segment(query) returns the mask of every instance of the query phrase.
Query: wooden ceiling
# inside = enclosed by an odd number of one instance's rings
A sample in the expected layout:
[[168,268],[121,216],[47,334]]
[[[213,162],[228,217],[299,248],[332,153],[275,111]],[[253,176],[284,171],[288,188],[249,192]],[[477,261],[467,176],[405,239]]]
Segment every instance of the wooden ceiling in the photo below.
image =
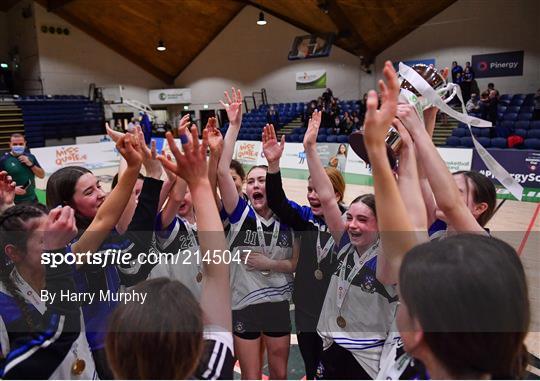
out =
[[[333,32],[337,35],[335,44],[349,52],[362,57],[366,66],[373,62],[376,55],[443,10],[457,0],[439,0],[435,1],[421,0],[35,0],[42,5],[167,83],[171,83],[185,69],[246,5],[254,6],[312,34]],[[157,52],[156,47],[159,39],[164,39],[167,48],[166,52]]]

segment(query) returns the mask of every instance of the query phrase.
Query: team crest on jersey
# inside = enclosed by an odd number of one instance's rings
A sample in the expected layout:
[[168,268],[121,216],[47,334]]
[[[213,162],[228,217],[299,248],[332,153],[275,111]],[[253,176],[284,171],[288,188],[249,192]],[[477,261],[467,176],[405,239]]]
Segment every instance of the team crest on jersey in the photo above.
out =
[[376,280],[374,276],[372,275],[366,275],[362,280],[360,287],[364,292],[373,293],[376,291]]
[[289,241],[289,237],[287,233],[285,232],[281,232],[279,236],[278,242],[278,246],[283,247],[289,247],[290,245]]

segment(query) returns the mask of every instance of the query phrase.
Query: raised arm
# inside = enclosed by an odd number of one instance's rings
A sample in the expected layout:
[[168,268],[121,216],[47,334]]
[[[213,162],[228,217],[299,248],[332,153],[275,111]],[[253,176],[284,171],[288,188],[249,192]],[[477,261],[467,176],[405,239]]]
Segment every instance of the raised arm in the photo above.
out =
[[218,167],[218,182],[224,208],[229,215],[234,211],[238,203],[239,196],[234,183],[230,175],[229,169],[231,161],[233,157],[235,144],[237,139],[241,124],[242,112],[242,96],[240,90],[236,91],[233,87],[232,92],[232,100],[226,91],[225,96],[227,103],[220,101],[227,113],[229,120],[229,127],[225,136],[223,151]]
[[141,167],[142,160],[142,156],[139,151],[137,137],[127,134],[118,140],[116,146],[121,155],[126,159],[128,166],[115,188],[108,196],[99,208],[95,217],[90,225],[80,238],[72,247],[73,252],[80,253],[89,252],[93,253],[98,249],[114,227],[120,218],[127,204]]
[[[225,263],[223,252],[229,248],[223,230],[223,226],[215,203],[209,202],[213,197],[212,191],[208,177],[208,169],[206,161],[206,152],[208,145],[207,131],[203,131],[203,140],[201,145],[198,138],[196,127],[192,127],[191,132],[192,140],[183,140],[183,154],[176,146],[170,133],[166,134],[172,152],[176,159],[176,165],[163,157],[160,157],[165,167],[174,172],[186,181],[190,189],[197,220],[200,249],[202,253],[211,252],[213,260],[209,263],[203,262],[204,272],[200,304],[204,313],[204,324],[209,325],[216,325],[232,331],[231,300],[229,273],[229,265]],[[188,132],[182,127],[178,133],[184,135]]]
[[166,204],[161,213],[161,225],[162,229],[166,229],[174,220],[178,212],[180,206],[184,200],[187,188],[187,183],[181,178],[177,178],[171,190]]
[[[437,205],[430,185],[424,169],[421,160],[417,160],[417,168],[421,190],[426,210],[428,227],[432,225],[437,219],[436,214]],[[435,107],[431,107],[424,111],[424,119],[425,127],[431,139],[432,139],[436,123],[436,116],[439,110]],[[418,157],[418,155],[415,148],[415,157]]]
[[342,237],[345,232],[345,224],[342,218],[342,214],[337,203],[335,193],[332,184],[325,171],[320,160],[316,147],[316,141],[321,120],[321,111],[314,111],[311,118],[309,119],[308,128],[305,134],[303,142],[310,175],[315,188],[320,200],[325,219],[333,238],[336,243],[340,242]]
[[366,147],[371,165],[373,179],[377,213],[377,222],[381,239],[382,253],[378,259],[376,273],[378,279],[385,284],[393,284],[397,282],[399,269],[405,253],[417,244],[408,214],[401,196],[388,159],[385,140],[388,129],[392,122],[396,113],[397,101],[399,90],[397,75],[390,61],[386,61],[383,72],[387,84],[380,79],[379,84],[381,95],[381,108],[377,111],[378,99],[377,93],[373,90],[368,93],[367,108],[364,125],[364,134]]
[[279,143],[273,125],[267,124],[263,130],[262,139],[264,155],[268,162],[268,169],[266,177],[266,190],[268,205],[271,210],[279,217],[280,221],[290,226],[296,231],[301,231],[310,229],[310,225],[303,216],[303,210],[301,206],[287,199],[283,187],[281,178],[279,162],[283,152],[285,143],[284,134]]
[[220,197],[217,192],[218,172],[218,167],[221,156],[222,157],[224,146],[223,138],[221,133],[217,127],[217,118],[209,118],[209,120],[206,127],[210,152],[210,156],[208,166],[208,174],[215,201],[219,211],[223,205]]
[[438,208],[445,214],[448,224],[453,226],[456,231],[465,232],[479,232],[484,233],[484,229],[480,226],[466,205],[454,180],[444,161],[439,154],[428,133],[422,123],[415,123],[415,111],[412,105],[399,105],[397,114],[399,118],[410,133],[415,143],[419,160],[421,161],[434,195]]

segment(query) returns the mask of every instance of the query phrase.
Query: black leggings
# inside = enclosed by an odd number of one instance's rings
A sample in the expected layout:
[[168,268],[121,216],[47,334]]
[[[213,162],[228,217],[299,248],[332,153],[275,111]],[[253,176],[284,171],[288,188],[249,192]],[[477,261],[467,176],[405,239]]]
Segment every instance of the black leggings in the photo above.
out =
[[352,380],[367,380],[372,379],[359,363],[355,359],[351,352],[334,343],[328,349],[323,351],[321,358],[321,375],[318,374],[318,379]]
[[299,332],[297,336],[299,348],[305,365],[306,379],[311,380],[315,379],[317,368],[319,364],[323,350],[323,345],[321,337],[319,336],[317,332]]

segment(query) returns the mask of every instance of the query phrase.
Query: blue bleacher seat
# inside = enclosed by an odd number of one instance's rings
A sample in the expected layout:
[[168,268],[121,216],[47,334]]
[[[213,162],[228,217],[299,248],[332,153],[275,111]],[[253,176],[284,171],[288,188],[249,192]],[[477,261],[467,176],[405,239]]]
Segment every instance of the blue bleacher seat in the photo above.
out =
[[326,141],[329,143],[333,143],[337,142],[337,135],[328,135]]
[[524,103],[524,99],[520,98],[513,98],[510,103],[511,106],[520,106]]
[[323,143],[327,141],[327,136],[325,135],[320,135],[320,133],[317,137],[317,142],[323,142]]
[[527,138],[536,138],[540,139],[540,129],[532,129],[527,132]]
[[516,122],[515,123],[514,127],[517,129],[528,129],[530,124],[530,122],[528,121],[520,120]]
[[467,147],[473,147],[474,145],[471,137],[469,136],[464,137],[460,138],[460,145]]
[[531,115],[534,111],[534,105],[522,105],[519,112],[522,113],[531,113]]
[[334,129],[332,128],[327,128],[326,130],[326,134],[329,135],[333,135],[334,133]]
[[[519,107],[515,106],[511,106],[510,108],[504,104],[499,104],[497,107],[497,112],[499,113],[503,113],[508,111],[511,112],[519,112]],[[509,109],[513,107],[516,107],[517,109],[513,111]]]
[[337,138],[337,142],[340,143],[347,143],[348,141],[348,136],[346,135],[338,135]]
[[514,94],[512,98],[512,100],[516,100],[516,99],[520,100],[524,100],[525,99],[527,95],[525,94]]
[[511,106],[507,107],[507,108],[506,112],[513,113],[519,113],[521,108],[520,106]]
[[540,139],[535,138],[529,139],[529,138],[524,140],[524,144],[525,148],[537,150],[540,150]]
[[499,137],[491,139],[491,145],[492,147],[501,148],[507,148],[507,140],[504,138]]
[[518,117],[518,114],[516,113],[508,113],[504,114],[504,120],[512,121],[516,121]]
[[530,121],[530,125],[529,128],[532,129],[540,129],[540,120],[536,120],[531,122]]
[[519,114],[518,115],[518,120],[523,120],[528,121],[532,120],[533,113],[521,113]]
[[501,95],[499,99],[502,100],[512,99],[512,95],[508,94],[504,94],[502,95]]
[[460,145],[460,138],[459,138],[455,136],[449,136],[447,139],[446,144],[449,146],[456,147]]
[[509,129],[513,129],[515,124],[515,122],[513,121],[506,121],[506,120],[501,122],[502,127]]
[[527,137],[527,130],[523,129],[516,129],[514,132],[514,134],[522,137],[525,138]]
[[487,137],[479,137],[477,140],[483,147],[488,148],[491,146],[491,139]]
[[454,136],[460,138],[465,136],[467,130],[464,128],[456,128],[452,130],[452,136]]

